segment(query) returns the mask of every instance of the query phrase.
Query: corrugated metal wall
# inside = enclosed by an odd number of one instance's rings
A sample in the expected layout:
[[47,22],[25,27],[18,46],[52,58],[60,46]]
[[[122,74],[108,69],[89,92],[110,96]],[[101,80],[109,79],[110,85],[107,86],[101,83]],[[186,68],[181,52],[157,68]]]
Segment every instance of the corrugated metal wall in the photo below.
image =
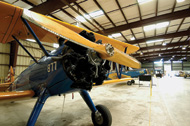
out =
[[[16,67],[15,74],[17,76],[31,64],[29,63],[33,60],[32,59],[19,45],[18,52]],[[21,42],[32,55],[34,57],[38,60],[38,59],[44,55],[40,48],[36,42],[32,42],[24,41],[21,40]],[[51,43],[43,43],[46,50],[50,50],[51,51],[55,49],[54,47],[53,49],[53,44]]]
[[10,44],[4,44],[0,43],[0,81],[3,77],[3,79],[7,76],[9,68],[9,64],[10,50]]

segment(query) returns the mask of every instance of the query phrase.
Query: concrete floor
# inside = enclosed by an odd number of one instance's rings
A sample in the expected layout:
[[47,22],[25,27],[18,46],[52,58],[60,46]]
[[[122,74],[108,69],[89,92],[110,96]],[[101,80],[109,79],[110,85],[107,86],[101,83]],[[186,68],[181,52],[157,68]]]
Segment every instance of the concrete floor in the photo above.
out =
[[[106,85],[98,87],[93,88],[90,94],[95,104],[102,104],[108,107],[112,114],[112,126],[190,126],[190,79],[178,78],[164,78],[160,79],[154,79],[154,84],[157,84],[153,88],[152,97],[150,98],[150,87],[140,87],[136,85],[129,86],[125,84],[120,84]],[[82,99],[78,93],[75,93],[75,98],[73,101],[71,98],[71,94],[66,95],[65,103],[63,107],[63,104],[64,97],[55,96],[48,99],[37,121],[36,126],[93,126],[91,119],[91,113]],[[29,116],[35,103],[36,99],[30,99],[32,100],[19,101],[12,103],[8,103],[0,104],[0,126],[22,126],[26,125]],[[143,82],[143,86],[148,85],[148,82]]]

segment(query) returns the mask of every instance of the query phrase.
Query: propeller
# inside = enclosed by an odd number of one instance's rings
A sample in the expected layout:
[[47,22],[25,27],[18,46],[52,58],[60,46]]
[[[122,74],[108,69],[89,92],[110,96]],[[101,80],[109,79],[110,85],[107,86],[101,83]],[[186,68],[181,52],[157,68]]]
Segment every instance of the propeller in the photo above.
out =
[[97,44],[88,40],[81,36],[77,33],[58,23],[52,20],[45,16],[28,10],[24,9],[22,17],[40,27],[48,31],[57,36],[61,37],[86,48],[94,50],[99,53],[101,58],[104,59],[115,62],[119,63],[119,64],[135,68],[140,68],[141,66],[140,62],[139,62],[135,59],[127,54],[126,54],[115,48],[110,44]]

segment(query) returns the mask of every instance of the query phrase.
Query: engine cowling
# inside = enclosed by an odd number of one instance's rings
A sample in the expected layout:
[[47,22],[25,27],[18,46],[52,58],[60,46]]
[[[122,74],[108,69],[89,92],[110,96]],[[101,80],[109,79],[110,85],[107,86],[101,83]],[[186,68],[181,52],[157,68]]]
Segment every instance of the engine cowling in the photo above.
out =
[[[74,81],[73,85],[71,86],[74,88],[79,88],[88,90],[92,90],[91,89],[94,82],[96,85],[101,85],[106,78],[106,74],[109,69],[110,69],[109,62],[110,61],[103,60],[99,57],[98,53],[94,51],[83,47],[74,43],[67,41],[63,49],[63,54],[64,56],[62,60],[64,69],[69,77]],[[95,42],[95,38],[93,33],[88,33],[85,31],[81,31],[83,32],[79,33],[80,35],[93,42]],[[101,44],[101,40],[100,40],[95,43]]]

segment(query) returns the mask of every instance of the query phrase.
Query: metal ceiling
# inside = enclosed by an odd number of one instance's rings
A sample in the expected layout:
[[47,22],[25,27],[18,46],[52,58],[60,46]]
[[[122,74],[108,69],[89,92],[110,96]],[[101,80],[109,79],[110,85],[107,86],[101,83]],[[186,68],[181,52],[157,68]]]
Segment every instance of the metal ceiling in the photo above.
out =
[[[182,2],[178,2],[178,0],[40,0],[2,0],[21,7],[26,8],[39,13],[44,14],[63,21],[73,24],[77,24],[81,27],[106,35],[111,35],[115,39],[135,45],[140,47],[139,51],[132,55],[142,62],[147,62],[152,61],[159,60],[163,58],[163,60],[179,60],[181,59],[190,60],[190,0],[185,0]],[[101,10],[101,14],[97,16],[91,16],[91,12],[96,12]],[[149,26],[152,25],[156,28],[148,29],[150,30],[145,30],[145,26]],[[158,24],[164,22],[169,23],[165,26]],[[159,40],[158,42],[150,43],[147,41],[152,41],[154,40]],[[79,19],[79,15],[82,20]]]

